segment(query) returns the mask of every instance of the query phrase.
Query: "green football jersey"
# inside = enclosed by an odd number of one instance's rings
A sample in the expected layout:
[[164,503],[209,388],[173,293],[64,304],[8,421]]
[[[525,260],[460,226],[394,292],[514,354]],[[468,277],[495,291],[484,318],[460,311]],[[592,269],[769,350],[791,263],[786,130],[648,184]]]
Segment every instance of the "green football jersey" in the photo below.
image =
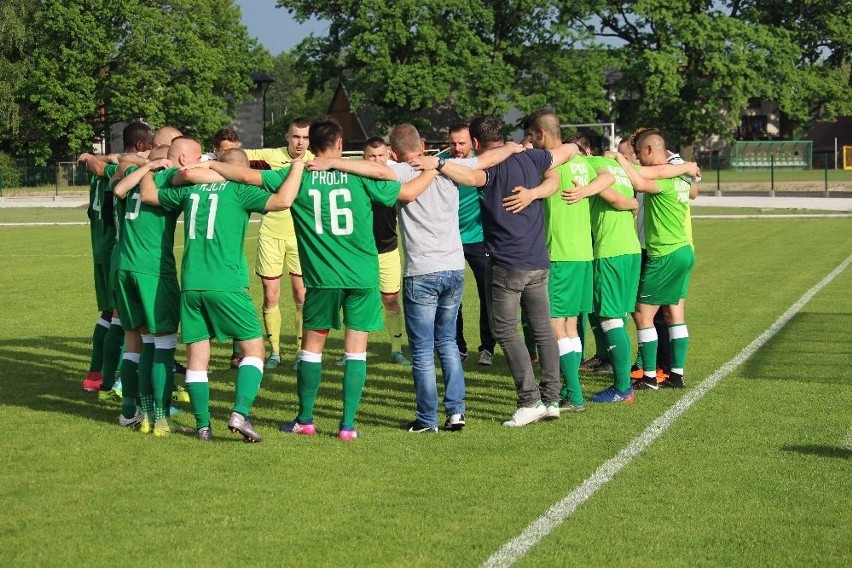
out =
[[305,287],[320,288],[372,288],[378,286],[378,259],[373,232],[372,200],[390,207],[395,203],[401,189],[400,182],[374,180],[343,172],[332,171],[304,171],[300,189],[291,208],[294,221]]
[[110,179],[117,169],[117,164],[107,164],[103,176],[92,176],[90,183],[89,205],[88,216],[90,220],[90,233],[93,258],[95,263],[109,263],[111,254],[116,241],[116,230],[111,213],[112,207],[112,190],[109,184]]
[[656,181],[661,193],[649,193],[645,195],[644,216],[644,223],[646,247],[649,256],[664,256],[685,245],[691,244],[689,209],[689,200],[690,184],[680,178],[670,178]]
[[575,204],[569,205],[562,200],[561,193],[562,189],[575,187],[575,180],[579,186],[587,185],[596,177],[595,172],[584,157],[576,156],[568,162],[557,167],[556,171],[560,174],[560,191],[545,199],[545,217],[546,239],[550,260],[558,262],[569,261],[589,261],[593,260],[592,249],[589,200],[585,199]]
[[[639,254],[641,250],[637,234],[635,229],[633,212],[629,210],[618,210],[614,208],[605,200],[596,195],[590,199],[590,215],[593,239],[593,250],[594,258],[607,258],[629,254]],[[597,156],[591,156],[586,159],[595,170],[606,168],[616,180],[610,188],[627,197],[634,197],[634,191],[629,178],[616,159]]]
[[271,193],[254,186],[230,182],[216,183],[174,187],[161,189],[157,195],[165,211],[183,212],[185,243],[181,274],[181,289],[189,290],[240,291],[246,289],[247,267],[244,251],[244,240],[251,212],[263,212]]
[[[175,226],[179,212],[167,212],[162,208],[144,204],[141,199],[140,188],[137,184],[125,197],[125,211],[121,237],[118,269],[141,273],[171,275],[176,274],[176,267],[173,250]],[[158,188],[168,187],[178,168],[155,172],[154,181]],[[128,175],[138,168],[131,165],[124,174]]]

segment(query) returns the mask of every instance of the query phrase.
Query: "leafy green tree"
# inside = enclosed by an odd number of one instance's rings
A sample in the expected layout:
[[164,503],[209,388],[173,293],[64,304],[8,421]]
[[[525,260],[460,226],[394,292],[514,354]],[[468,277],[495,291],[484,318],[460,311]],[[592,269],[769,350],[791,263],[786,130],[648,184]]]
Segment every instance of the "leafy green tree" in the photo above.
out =
[[312,118],[326,113],[336,86],[333,80],[328,80],[323,87],[309,92],[308,86],[311,76],[304,66],[298,64],[298,58],[295,51],[283,52],[271,60],[269,74],[274,81],[269,87],[266,97],[266,110],[267,116],[264,138],[266,146],[285,146],[284,135],[289,124],[294,119],[300,117]]
[[[610,1],[589,3],[584,14],[566,17],[569,26],[620,46],[623,76],[620,86],[620,98],[635,100],[618,119],[628,126],[656,125],[667,132],[673,144],[689,147],[697,140],[714,135],[732,137],[750,98],[778,101],[781,111],[801,122],[807,120],[816,107],[830,108],[834,114],[849,107],[848,97],[841,94],[845,83],[848,88],[848,72],[832,72],[823,62],[827,45],[833,46],[829,59],[848,60],[848,34],[834,34],[836,40],[824,45],[817,39],[823,29],[839,27],[833,18],[809,21],[804,31],[796,28],[805,16],[803,11],[783,25],[779,25],[776,17],[766,16],[767,2],[715,2],[704,0],[674,3],[661,0],[645,0],[641,2]],[[772,12],[782,12],[782,6],[823,4],[828,7],[828,2],[787,2],[779,0]]]
[[257,48],[240,20],[240,10],[229,0],[166,0],[153,3],[142,0],[39,0],[25,31],[31,39],[28,57],[18,63],[26,72],[15,96],[22,116],[18,148],[38,163],[65,158],[89,147],[95,134],[102,134],[111,122],[142,119],[155,126],[169,123],[203,139],[231,120],[239,104],[246,99],[252,85],[251,74],[260,58],[255,56]]

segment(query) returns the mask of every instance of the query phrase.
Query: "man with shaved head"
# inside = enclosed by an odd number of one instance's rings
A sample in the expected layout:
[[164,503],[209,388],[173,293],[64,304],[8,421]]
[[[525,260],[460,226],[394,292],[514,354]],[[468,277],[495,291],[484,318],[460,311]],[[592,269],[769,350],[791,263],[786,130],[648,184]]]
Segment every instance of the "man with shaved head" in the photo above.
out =
[[[658,180],[644,179],[622,155],[618,159],[636,190],[645,193],[644,229],[647,252],[647,262],[641,276],[636,311],[637,337],[643,362],[651,362],[644,370],[644,375],[637,388],[657,390],[656,370],[652,362],[656,361],[658,337],[652,320],[661,305],[669,330],[672,359],[671,374],[659,385],[668,388],[684,388],[684,367],[689,338],[685,318],[685,303],[692,269],[695,261],[689,228],[689,201],[692,188],[690,182],[680,177]],[[666,165],[668,157],[664,136],[657,129],[648,129],[639,133],[634,140],[633,147],[640,164],[644,166]]]

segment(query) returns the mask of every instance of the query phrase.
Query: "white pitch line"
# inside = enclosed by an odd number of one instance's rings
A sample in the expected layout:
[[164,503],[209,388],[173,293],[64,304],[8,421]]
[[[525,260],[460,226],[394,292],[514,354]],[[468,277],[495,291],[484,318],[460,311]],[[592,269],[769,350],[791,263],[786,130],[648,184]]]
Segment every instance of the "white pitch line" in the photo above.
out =
[[809,290],[789,308],[765,331],[733,358],[681,398],[617,454],[599,466],[595,472],[570,494],[556,503],[544,514],[527,526],[521,534],[506,543],[484,563],[483,567],[508,567],[523,557],[529,550],[561,524],[627,465],[673,425],[676,419],[703,397],[723,379],[749,358],[783,328],[815,295],[840,274],[852,263],[852,254],[829,274]]

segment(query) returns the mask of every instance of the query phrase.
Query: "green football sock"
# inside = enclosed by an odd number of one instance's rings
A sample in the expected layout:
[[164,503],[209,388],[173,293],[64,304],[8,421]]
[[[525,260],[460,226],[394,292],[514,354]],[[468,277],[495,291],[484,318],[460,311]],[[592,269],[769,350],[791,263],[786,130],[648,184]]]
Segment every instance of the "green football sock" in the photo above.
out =
[[343,377],[343,413],[342,420],[340,425],[341,429],[354,429],[355,425],[355,418],[360,402],[366,380],[366,359],[346,359]]
[[155,414],[155,419],[159,420],[168,417],[171,405],[171,390],[167,388],[169,384],[174,385],[174,360],[175,348],[167,349],[155,348],[153,359],[153,363],[151,376],[153,391]]
[[595,341],[595,355],[604,360],[610,360],[610,356],[607,351],[608,341],[605,333],[601,327],[600,323],[600,319],[596,314],[592,313],[588,315],[591,328]]
[[[185,385],[190,397],[190,404],[196,420],[196,428],[210,427],[209,396],[209,384],[206,371],[187,371],[187,381]],[[203,380],[191,381],[191,374],[196,374],[203,375]]]
[[151,377],[155,347],[153,342],[147,343],[143,343],[138,368],[138,384],[140,404],[143,412],[147,414],[152,413],[154,409],[153,402],[153,390]]
[[683,374],[688,346],[689,340],[686,324],[676,324],[669,327],[670,342],[672,354],[672,370],[680,369],[680,374]]
[[613,368],[614,376],[614,385],[617,391],[624,392],[631,388],[630,369],[630,342],[625,328],[622,326],[605,331],[605,339],[608,345],[609,353],[609,357]]
[[560,367],[563,377],[563,386],[561,394],[561,398],[569,400],[571,403],[579,406],[583,404],[583,397],[579,377],[579,367],[582,354],[576,351],[571,351],[560,356]]
[[124,338],[124,331],[120,324],[113,323],[105,335],[103,345],[103,355],[102,374],[103,380],[101,390],[107,390],[111,389],[115,382],[116,371],[119,365]]
[[[136,410],[138,391],[138,362],[126,357],[122,359],[120,370],[122,381],[122,416],[126,419],[132,418],[135,414]],[[138,358],[138,354],[126,354],[128,357],[134,355]]]
[[299,401],[299,407],[297,419],[300,423],[308,423],[312,421],[313,417],[314,406],[320,385],[322,373],[322,366],[321,362],[310,362],[303,360],[299,360],[297,370],[297,390]]
[[101,317],[95,325],[92,337],[92,349],[89,372],[98,372],[102,370],[104,358],[103,351],[104,339],[108,332],[110,325],[102,318]]
[[[232,411],[239,413],[248,418],[252,406],[255,399],[263,377],[263,373],[260,369],[253,365],[246,363],[244,359],[237,372],[235,384],[235,403]],[[258,359],[262,365],[262,361]]]

